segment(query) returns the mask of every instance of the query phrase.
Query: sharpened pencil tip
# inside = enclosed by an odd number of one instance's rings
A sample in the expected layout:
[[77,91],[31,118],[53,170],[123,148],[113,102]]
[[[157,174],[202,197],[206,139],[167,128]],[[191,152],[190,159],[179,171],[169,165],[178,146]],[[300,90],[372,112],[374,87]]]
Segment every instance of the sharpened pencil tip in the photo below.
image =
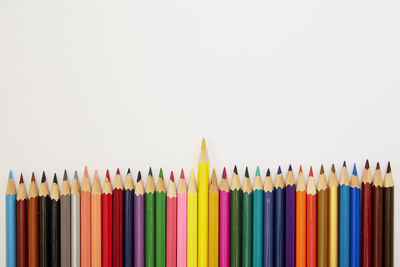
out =
[[336,173],[335,167],[333,163],[332,165],[331,170],[333,173]]
[[137,182],[141,181],[142,179],[141,173],[142,172],[138,171]]
[[267,170],[266,177],[267,177],[271,176],[269,167]]
[[321,163],[320,174],[320,175],[324,174],[324,168],[322,164]]
[[68,180],[67,172],[68,171],[64,170],[63,180]]
[[78,179],[78,175],[76,170],[74,173],[74,179]]
[[35,177],[34,172],[32,172],[31,181],[32,182],[36,181],[35,180]]
[[19,184],[21,184],[25,181],[23,181],[23,177],[22,172],[20,176]]
[[153,168],[149,167],[148,176],[153,176],[152,169]]
[[224,166],[222,177],[222,179],[227,179],[227,176],[226,169]]
[[214,167],[212,171],[211,179],[216,179],[216,172]]
[[107,178],[109,182],[110,180],[109,170],[107,168],[106,175],[106,180]]
[[128,174],[132,173],[131,172],[130,168],[128,168],[127,173]]
[[365,165],[365,169],[369,170],[368,169],[370,168],[369,161],[367,158]]
[[53,178],[53,183],[57,184],[57,176],[55,172]]
[[380,164],[381,163],[377,162],[376,169],[380,170]]
[[10,170],[9,173],[9,179],[13,178],[12,170]]
[[260,176],[260,170],[258,165],[256,171],[256,176]]
[[185,179],[184,171],[183,167],[181,170],[180,179]]
[[387,169],[387,173],[390,173],[391,171],[391,165],[389,160],[388,162]]
[[352,175],[357,176],[357,170],[356,165],[354,162],[353,171]]
[[202,142],[201,149],[204,149],[206,146],[205,140],[203,137]]
[[299,169],[299,174],[302,173],[303,173],[302,167],[301,163]]
[[238,175],[237,166],[235,164],[234,168],[234,172],[237,176]]
[[278,175],[282,173],[281,168],[279,165],[277,173]]
[[116,175],[120,175],[120,171],[119,168],[117,168]]
[[288,171],[292,171],[292,167],[290,163]]
[[248,168],[246,165],[245,173],[245,177],[248,178],[249,178]]
[[346,161],[343,162],[343,167],[348,167],[346,165]]
[[195,179],[194,172],[193,168],[192,167],[190,174],[190,179]]
[[88,172],[87,167],[85,164],[84,172],[84,176],[88,177]]
[[312,166],[310,167],[309,176],[312,177],[313,177],[313,171]]
[[163,172],[161,167],[159,173],[159,178],[163,179],[164,177],[163,176]]
[[170,175],[170,179],[173,183],[174,181],[174,176],[173,171],[171,171]]
[[41,182],[42,183],[46,182],[46,178],[45,173],[43,170]]

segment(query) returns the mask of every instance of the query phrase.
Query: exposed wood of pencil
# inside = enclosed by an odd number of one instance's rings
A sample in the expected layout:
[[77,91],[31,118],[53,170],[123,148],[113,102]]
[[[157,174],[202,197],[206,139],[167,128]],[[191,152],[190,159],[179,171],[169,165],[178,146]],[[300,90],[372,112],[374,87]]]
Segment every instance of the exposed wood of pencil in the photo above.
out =
[[32,177],[28,193],[28,261],[30,267],[39,267],[39,248],[38,250],[39,242],[39,228],[38,215],[39,211],[38,194],[34,173],[32,173]]

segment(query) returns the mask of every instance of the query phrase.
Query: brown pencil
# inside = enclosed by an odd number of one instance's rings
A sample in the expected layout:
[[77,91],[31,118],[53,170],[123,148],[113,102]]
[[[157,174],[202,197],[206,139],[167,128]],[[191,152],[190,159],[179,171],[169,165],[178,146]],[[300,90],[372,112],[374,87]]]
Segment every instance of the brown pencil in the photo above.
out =
[[321,165],[320,174],[318,179],[317,190],[317,267],[328,267],[328,194],[326,177],[324,171],[323,165]]
[[16,200],[17,224],[17,267],[26,267],[28,262],[27,255],[27,198],[25,186],[22,175],[21,173],[18,189]]
[[394,241],[393,243],[394,237],[394,186],[391,168],[390,161],[388,164],[384,183],[383,192],[383,267],[393,267],[394,252],[393,247]]
[[38,236],[39,232],[38,215],[39,211],[38,206],[38,192],[34,174],[32,171],[32,176],[28,194],[28,267],[38,267],[39,263],[39,253],[38,249],[39,243],[39,238]]
[[383,194],[383,190],[382,188],[383,184],[379,161],[376,166],[376,170],[374,176],[372,190],[372,238],[371,242],[372,248],[372,267],[378,267],[382,266],[382,236],[383,232],[382,223]]

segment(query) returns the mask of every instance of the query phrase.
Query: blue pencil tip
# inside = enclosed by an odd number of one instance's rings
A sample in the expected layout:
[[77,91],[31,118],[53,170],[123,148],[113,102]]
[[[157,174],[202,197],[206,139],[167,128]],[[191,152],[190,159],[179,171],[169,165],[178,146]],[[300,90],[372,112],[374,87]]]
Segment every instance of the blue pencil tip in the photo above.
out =
[[343,167],[347,167],[346,162],[345,160],[343,163]]
[[357,170],[356,165],[354,162],[353,173],[351,173],[355,176],[357,176]]
[[9,175],[9,179],[13,178],[12,170],[10,170]]
[[281,168],[280,166],[279,166],[277,174],[278,174],[278,175],[282,173]]

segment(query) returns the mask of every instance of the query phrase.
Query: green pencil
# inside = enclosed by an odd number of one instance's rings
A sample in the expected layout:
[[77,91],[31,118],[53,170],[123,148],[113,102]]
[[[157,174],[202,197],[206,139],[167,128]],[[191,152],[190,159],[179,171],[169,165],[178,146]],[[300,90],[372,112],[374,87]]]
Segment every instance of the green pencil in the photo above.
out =
[[156,267],[166,267],[166,190],[165,183],[163,179],[163,173],[160,167],[159,177],[157,182],[155,195],[156,209],[156,222],[155,226],[156,230]]
[[243,185],[242,209],[242,263],[241,267],[252,267],[252,227],[253,215],[252,213],[253,209],[252,205],[254,204],[252,200],[253,196],[250,179],[249,178],[248,168],[246,167],[244,180]]
[[264,192],[262,182],[261,180],[259,167],[257,167],[255,181],[254,179],[253,194],[253,248],[252,246],[253,253],[253,266],[258,267],[263,266],[263,214]]
[[236,166],[235,165],[234,172],[232,178],[230,194],[230,267],[241,267],[241,202],[242,192]]
[[145,267],[155,267],[155,188],[153,176],[151,166],[149,169],[148,177],[146,185],[144,199],[145,197]]

